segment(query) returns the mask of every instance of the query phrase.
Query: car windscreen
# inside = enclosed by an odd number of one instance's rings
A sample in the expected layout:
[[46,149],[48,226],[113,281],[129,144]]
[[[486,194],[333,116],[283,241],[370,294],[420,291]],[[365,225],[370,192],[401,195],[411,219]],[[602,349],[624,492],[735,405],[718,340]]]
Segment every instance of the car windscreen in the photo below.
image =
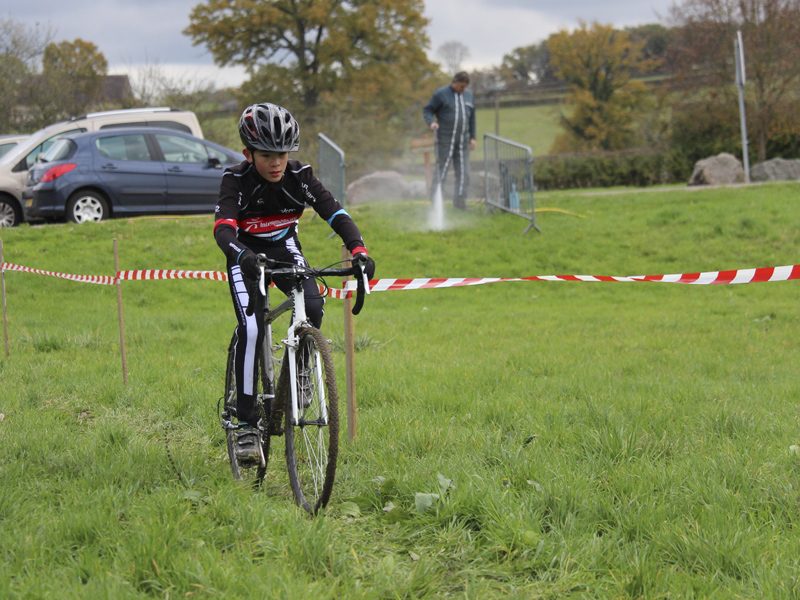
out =
[[4,155],[6,153],[10,150],[15,146],[16,146],[18,142],[16,142],[4,143],[0,142],[0,156]]
[[50,162],[67,159],[72,155],[77,147],[72,139],[65,138],[61,138],[40,155],[39,160],[46,162]]

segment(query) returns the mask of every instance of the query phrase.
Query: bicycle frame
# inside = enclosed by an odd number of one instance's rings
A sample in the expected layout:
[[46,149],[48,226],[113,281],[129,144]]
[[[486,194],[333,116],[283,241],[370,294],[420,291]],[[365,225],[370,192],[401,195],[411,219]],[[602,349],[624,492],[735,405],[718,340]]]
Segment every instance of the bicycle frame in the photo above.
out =
[[[268,290],[266,285],[265,268],[261,266],[261,274],[259,280],[259,290],[265,301],[265,336],[264,345],[265,351],[271,352],[272,344],[272,323],[281,315],[291,308],[293,309],[292,319],[287,330],[287,337],[281,341],[286,348],[289,364],[289,386],[291,401],[291,424],[295,426],[300,425],[300,414],[296,357],[299,338],[296,332],[302,327],[310,326],[306,312],[304,292],[302,286],[302,281],[296,272],[291,295],[283,302],[273,309],[270,308]],[[315,361],[315,371],[313,375],[317,381],[320,398],[320,420],[313,422],[318,425],[328,425],[327,405],[324,391],[322,365]],[[271,357],[264,363],[270,365],[269,379],[273,382],[273,390],[275,383],[275,375]]]
[[[349,267],[331,266],[316,270],[306,265],[278,262],[258,253],[255,265],[260,269],[257,288],[249,283],[246,287],[250,299],[244,313],[250,318],[261,319],[262,338],[259,344],[256,369],[260,366],[260,381],[255,382],[258,395],[256,406],[260,418],[257,427],[257,446],[260,452],[260,464],[255,459],[251,425],[238,421],[236,401],[240,398],[236,374],[236,350],[239,346],[238,326],[229,345],[226,369],[225,406],[220,412],[221,423],[226,433],[227,450],[233,476],[238,480],[244,479],[248,470],[253,474],[253,484],[260,486],[267,472],[272,436],[284,435],[289,481],[297,504],[313,515],[329,501],[335,477],[339,428],[335,372],[329,341],[309,321],[305,299],[306,278],[320,279],[326,288],[323,277],[356,277],[356,300],[351,310],[354,315],[360,312],[369,289],[366,273],[369,260],[359,256]],[[267,282],[279,278],[287,281],[287,299],[271,308]],[[273,326],[278,318],[291,309],[292,313],[285,337],[273,347]],[[274,366],[282,360],[280,375]]]

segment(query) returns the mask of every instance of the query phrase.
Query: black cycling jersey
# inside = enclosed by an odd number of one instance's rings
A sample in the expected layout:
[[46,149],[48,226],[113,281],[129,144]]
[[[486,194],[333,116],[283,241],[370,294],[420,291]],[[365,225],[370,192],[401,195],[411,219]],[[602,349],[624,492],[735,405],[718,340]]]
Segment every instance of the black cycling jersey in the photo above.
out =
[[[306,264],[297,234],[297,224],[307,204],[326,220],[351,252],[366,252],[359,230],[347,212],[313,174],[310,166],[290,159],[281,182],[271,184],[257,173],[256,167],[247,161],[224,170],[215,214],[214,237],[227,258],[228,280],[238,323],[234,362],[237,396],[237,416],[240,421],[255,425],[258,419],[256,408],[256,383],[258,379],[258,359],[256,354],[264,334],[264,322],[257,314],[246,315],[249,300],[249,285],[237,260],[246,249],[283,262]],[[323,316],[324,301],[313,278],[303,281],[306,312],[312,325],[320,327]],[[291,292],[291,279],[277,277],[272,280],[285,293]]]
[[220,195],[215,211],[214,238],[227,257],[235,259],[246,248],[258,252],[284,245],[297,235],[297,225],[306,205],[310,205],[331,227],[342,239],[349,250],[365,246],[359,230],[349,215],[332,195],[313,174],[311,166],[295,160],[289,160],[283,179],[277,183],[268,182],[259,175],[254,165],[246,161],[225,170],[220,187]]

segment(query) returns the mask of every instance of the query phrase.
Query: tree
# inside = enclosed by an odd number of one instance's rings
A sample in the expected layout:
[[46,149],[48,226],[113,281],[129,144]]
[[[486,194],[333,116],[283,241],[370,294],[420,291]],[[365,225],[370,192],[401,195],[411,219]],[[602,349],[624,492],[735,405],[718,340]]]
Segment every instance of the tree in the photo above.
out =
[[36,27],[31,28],[11,19],[0,19],[0,79],[3,83],[3,91],[0,95],[0,132],[25,131],[27,116],[24,108],[42,52],[52,37],[50,30],[43,30]]
[[672,30],[660,24],[646,24],[637,26],[625,28],[625,32],[629,35],[632,42],[642,44],[642,56],[647,60],[646,65],[650,70],[646,72],[637,73],[637,75],[642,76],[657,74],[663,72],[666,56],[671,45],[672,35]]
[[551,83],[557,81],[550,62],[550,56],[547,41],[541,43],[513,49],[510,53],[503,56],[501,68],[506,79],[510,82],[537,83]]
[[448,72],[452,75],[461,70],[461,66],[464,60],[468,58],[470,54],[469,49],[462,43],[458,41],[448,41],[441,45],[437,50],[437,54],[443,61]]
[[254,78],[263,70],[271,77],[279,77],[272,86],[307,109],[315,109],[323,91],[329,91],[362,69],[377,65],[393,71],[395,79],[419,77],[432,68],[423,51],[429,43],[424,30],[427,21],[422,14],[423,4],[420,0],[275,0],[269,2],[253,2],[249,0],[209,0],[193,8],[186,33],[191,36],[194,45],[205,44],[219,66],[242,64]]
[[645,88],[643,83],[632,79],[633,72],[644,72],[649,68],[648,62],[642,55],[642,45],[631,41],[629,35],[610,26],[593,23],[590,27],[582,21],[580,27],[572,33],[564,30],[550,36],[547,41],[552,65],[556,76],[568,83],[570,88],[567,102],[575,108],[571,116],[562,116],[562,124],[567,131],[556,140],[556,150],[613,150],[627,147],[635,138],[636,117],[643,106]]
[[71,42],[50,43],[45,48],[43,58],[42,82],[43,90],[50,90],[42,94],[39,107],[50,113],[50,120],[62,117],[80,114],[100,100],[104,79],[107,73],[107,61],[94,43],[78,38]]
[[[219,66],[239,64],[246,67],[251,77],[242,87],[244,104],[257,100],[272,100],[285,105],[300,119],[305,132],[316,130],[324,121],[327,134],[341,134],[336,140],[359,138],[362,152],[388,153],[402,147],[402,136],[419,129],[423,122],[417,113],[411,123],[409,108],[429,94],[439,70],[427,58],[425,50],[429,45],[422,0],[273,0],[267,3],[248,0],[210,0],[194,7],[186,31],[195,45],[206,45]],[[310,136],[304,133],[304,143],[308,144]]]
[[792,134],[800,139],[800,132],[780,131],[785,122],[780,116],[787,110],[797,112],[800,108],[797,93],[800,80],[800,0],[685,0],[682,4],[673,6],[671,14],[676,33],[671,59],[680,83],[689,88],[686,98],[687,102],[697,102],[696,95],[712,91],[716,102],[736,106],[736,90],[734,86],[734,41],[737,30],[741,30],[744,44],[747,81],[747,112],[749,124],[748,131],[753,136],[758,160],[766,160],[770,136]]
[[495,66],[482,69],[474,69],[469,72],[470,82],[469,86],[477,98],[478,95],[496,93],[503,89],[505,84],[505,75],[500,67]]

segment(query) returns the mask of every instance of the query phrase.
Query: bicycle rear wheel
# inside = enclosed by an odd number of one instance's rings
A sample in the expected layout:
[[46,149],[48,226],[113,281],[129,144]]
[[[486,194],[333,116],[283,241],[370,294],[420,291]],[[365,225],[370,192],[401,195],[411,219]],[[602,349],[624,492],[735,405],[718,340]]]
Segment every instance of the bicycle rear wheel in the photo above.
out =
[[254,487],[259,487],[263,481],[267,470],[271,437],[268,433],[268,427],[263,404],[263,392],[272,388],[266,378],[265,357],[263,350],[259,352],[259,375],[257,389],[257,408],[260,415],[259,439],[264,459],[263,465],[240,464],[236,454],[236,434],[238,423],[236,416],[237,394],[235,372],[235,351],[238,338],[235,329],[228,350],[225,381],[225,393],[223,399],[223,407],[220,417],[221,422],[226,433],[226,444],[229,461],[233,477],[238,480],[252,480]]
[[[297,331],[299,342],[295,355],[300,409],[298,425],[292,423],[292,414],[288,352],[285,356],[278,387],[278,399],[285,407],[285,438],[287,469],[296,503],[313,515],[328,503],[334,483],[338,450],[338,397],[333,362],[329,345],[319,330],[312,327],[306,327]],[[300,389],[301,376],[304,372],[311,376],[306,379],[305,390]]]

